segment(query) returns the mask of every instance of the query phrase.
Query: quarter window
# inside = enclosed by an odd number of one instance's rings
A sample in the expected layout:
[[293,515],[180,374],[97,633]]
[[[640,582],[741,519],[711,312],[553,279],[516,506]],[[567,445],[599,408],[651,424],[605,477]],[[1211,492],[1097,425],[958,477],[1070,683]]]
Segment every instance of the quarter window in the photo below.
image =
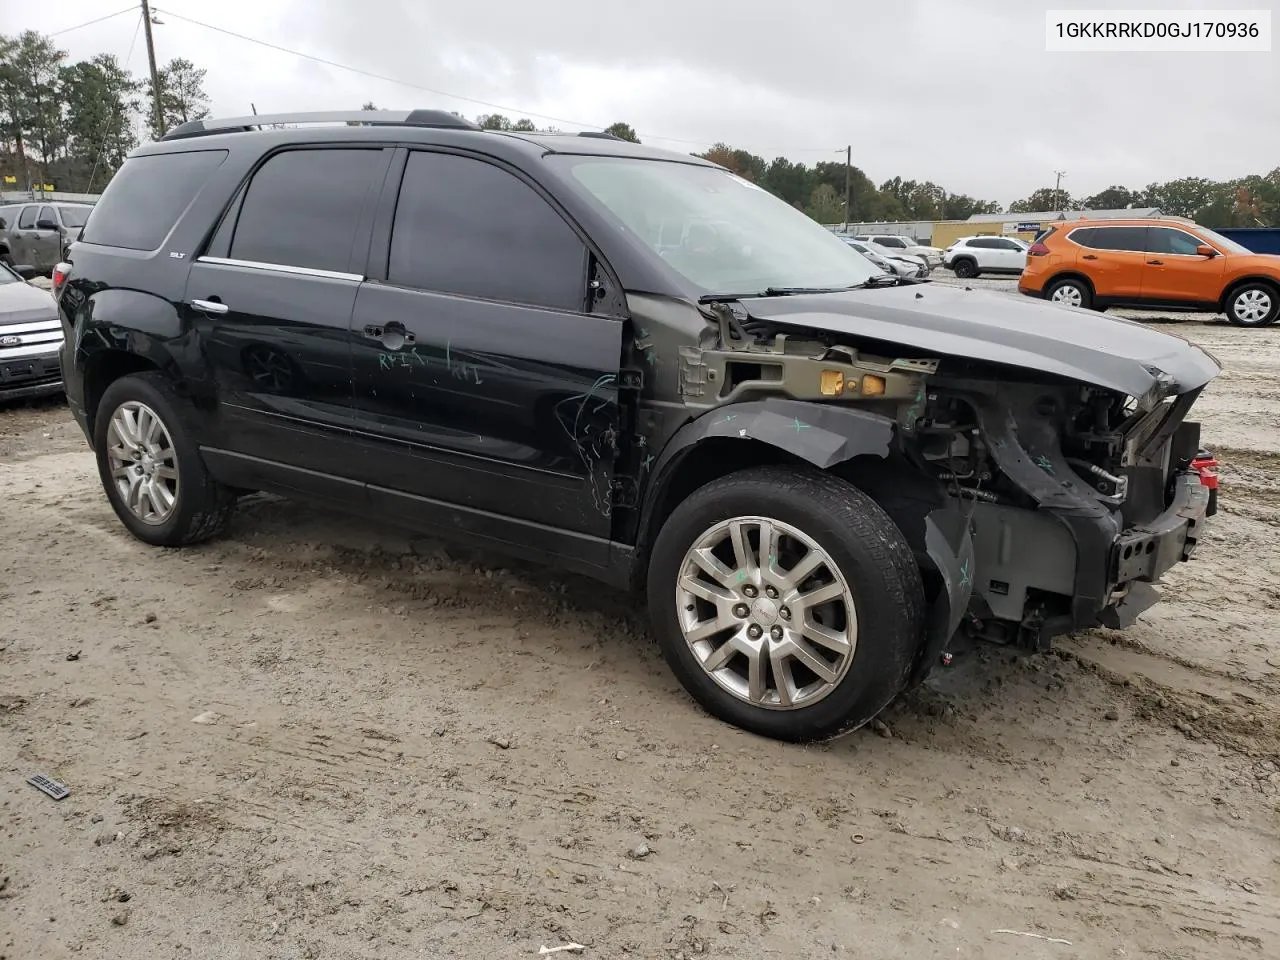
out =
[[226,158],[226,151],[207,150],[138,156],[127,159],[109,183],[102,197],[92,209],[84,230],[83,241],[107,246],[149,251],[157,249],[216,169]]
[[231,259],[348,273],[358,224],[381,154],[380,149],[299,149],[276,154],[261,167],[251,181],[235,226],[230,251]]
[[587,255],[584,244],[557,211],[531,187],[513,175],[489,163],[455,155],[413,151],[409,156],[399,195],[390,248],[388,282],[424,290],[578,312],[585,308]]
[[18,229],[34,229],[36,221],[37,208],[34,206],[25,206],[21,213],[18,224]]

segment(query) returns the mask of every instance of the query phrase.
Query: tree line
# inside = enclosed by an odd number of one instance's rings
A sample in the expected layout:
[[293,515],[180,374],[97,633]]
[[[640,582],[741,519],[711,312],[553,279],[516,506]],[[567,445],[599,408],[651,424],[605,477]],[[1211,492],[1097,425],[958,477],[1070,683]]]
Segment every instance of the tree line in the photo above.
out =
[[157,137],[160,113],[166,129],[208,115],[209,98],[204,89],[206,71],[183,58],[175,58],[158,70],[160,111],[150,79],[136,80],[114,55],[102,54],[74,63],[48,38],[32,30],[16,36],[0,35],[0,171],[7,189],[26,189],[32,184],[51,183],[63,192],[99,191],[139,141],[138,120],[143,118],[148,136]]
[[[51,183],[64,192],[99,191],[139,141],[139,119],[146,136],[159,136],[158,112],[166,129],[209,115],[209,98],[204,87],[206,70],[178,57],[159,69],[159,112],[150,78],[136,79],[113,55],[103,54],[74,63],[47,37],[33,30],[14,36],[0,35],[0,172],[8,189],[26,189],[30,184]],[[860,168],[833,160],[810,165],[778,156],[771,161],[723,142],[697,155],[721,165],[764,188],[820,222],[830,224],[844,221],[847,182],[849,219],[853,222],[963,220],[974,214],[1152,207],[1211,226],[1280,226],[1280,166],[1268,173],[1219,182],[1193,177],[1152,184],[1141,190],[1114,185],[1090,197],[1074,198],[1065,191],[1044,187],[1002,209],[1001,204],[950,191],[931,181],[889,179],[877,185]],[[497,112],[475,118],[484,129],[533,132],[541,128],[528,118],[511,119]],[[633,142],[641,141],[632,125],[618,121],[604,131]],[[370,101],[362,109],[377,109]]]
[[1076,199],[1065,192],[1048,187],[1037,190],[1030,197],[1010,204],[1009,213],[1062,210],[1091,209],[1159,208],[1163,214],[1186,217],[1208,227],[1280,227],[1280,165],[1268,173],[1251,175],[1226,181],[1215,181],[1204,178],[1191,177],[1150,184],[1143,190],[1114,185],[1094,195]]

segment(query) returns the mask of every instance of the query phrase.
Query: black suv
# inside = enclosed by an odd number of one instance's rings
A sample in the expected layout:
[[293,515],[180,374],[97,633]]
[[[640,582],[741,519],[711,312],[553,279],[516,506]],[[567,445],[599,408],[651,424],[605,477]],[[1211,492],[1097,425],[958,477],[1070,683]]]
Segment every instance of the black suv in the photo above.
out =
[[134,152],[110,184],[55,277],[65,338],[62,361],[71,408],[95,451],[107,497],[127,529],[149,544],[186,545],[221,531],[239,493],[266,490],[337,505],[379,520],[511,552],[646,592],[652,627],[681,682],[713,714],[753,731],[790,740],[825,738],[862,724],[928,671],[955,632],[1042,648],[1054,634],[1100,623],[1122,626],[1157,599],[1149,583],[1190,554],[1203,527],[1209,490],[1194,466],[1200,431],[1185,415],[1219,365],[1184,340],[1085,311],[885,277],[837,237],[760,188],[710,163],[602,136],[484,132],[446,112],[414,111],[197,120]]

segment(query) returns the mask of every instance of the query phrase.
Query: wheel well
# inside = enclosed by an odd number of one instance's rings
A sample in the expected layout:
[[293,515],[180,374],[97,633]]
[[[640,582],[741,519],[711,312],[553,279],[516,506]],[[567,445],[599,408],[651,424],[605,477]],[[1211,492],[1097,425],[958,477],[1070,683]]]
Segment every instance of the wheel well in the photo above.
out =
[[963,254],[957,254],[952,257],[952,265],[961,261],[968,261],[976,264],[976,258],[973,254],[965,253]]
[[1083,283],[1089,290],[1091,294],[1096,291],[1090,279],[1083,274],[1070,271],[1066,271],[1053,276],[1044,284],[1043,288],[1046,292],[1054,285],[1064,280],[1074,280]]
[[93,355],[86,367],[84,379],[84,402],[89,434],[93,435],[97,409],[103,395],[112,382],[126,375],[159,369],[154,363],[136,354],[119,350],[106,350]]
[[1226,312],[1227,304],[1232,295],[1243,286],[1251,284],[1259,284],[1267,286],[1280,296],[1280,285],[1275,278],[1264,276],[1246,276],[1233,281],[1224,291],[1219,303],[1219,310]]

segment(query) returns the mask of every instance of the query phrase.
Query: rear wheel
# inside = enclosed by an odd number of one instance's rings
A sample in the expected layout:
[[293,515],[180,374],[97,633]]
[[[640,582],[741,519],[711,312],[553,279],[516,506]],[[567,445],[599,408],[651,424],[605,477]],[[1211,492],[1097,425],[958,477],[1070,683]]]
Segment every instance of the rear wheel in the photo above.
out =
[[975,260],[967,258],[963,258],[955,260],[953,266],[955,275],[959,278],[965,279],[977,277],[979,273]]
[[1258,327],[1273,324],[1280,318],[1280,293],[1276,288],[1264,283],[1257,282],[1245,284],[1231,293],[1226,302],[1226,317],[1233,325]]
[[0,263],[10,267],[14,266],[14,261],[11,255],[8,251],[0,251]]
[[814,471],[774,467],[746,470],[706,485],[684,501],[669,517],[656,539],[648,570],[648,604],[653,628],[667,661],[688,692],[716,717],[758,734],[790,741],[823,740],[865,724],[902,690],[923,636],[924,600],[919,573],[909,547],[893,521],[865,494],[835,477]]
[[1091,308],[1092,302],[1092,292],[1086,283],[1074,278],[1067,278],[1053,283],[1046,293],[1046,299],[1054,303],[1085,309]]
[[195,543],[218,534],[225,526],[235,503],[235,493],[210,477],[181,415],[189,406],[161,373],[139,373],[118,379],[105,390],[94,423],[94,443],[101,481],[112,506],[122,523],[140,540],[156,546],[180,546]]

